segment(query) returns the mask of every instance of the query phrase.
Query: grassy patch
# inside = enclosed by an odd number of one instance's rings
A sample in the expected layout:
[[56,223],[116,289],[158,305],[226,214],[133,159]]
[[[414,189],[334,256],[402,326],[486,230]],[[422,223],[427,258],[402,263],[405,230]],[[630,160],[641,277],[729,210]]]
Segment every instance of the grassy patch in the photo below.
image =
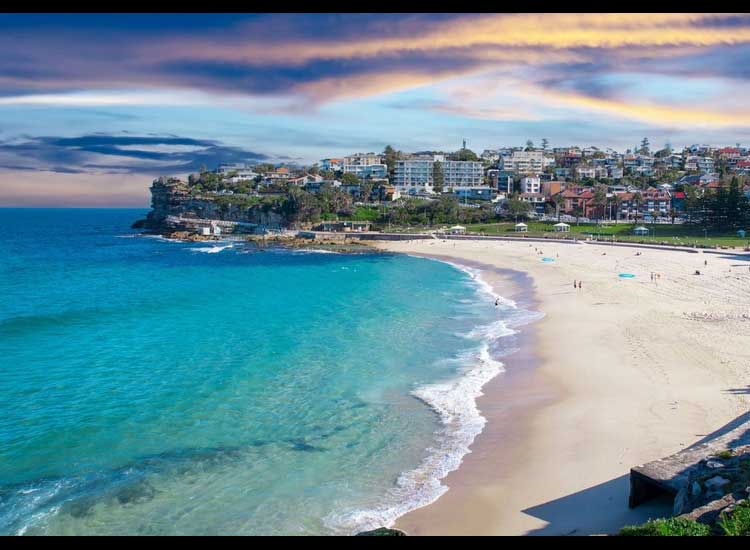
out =
[[730,450],[725,450],[723,451],[722,451],[716,455],[718,458],[727,459],[732,458],[734,453]]
[[692,520],[681,518],[670,518],[668,519],[661,519],[651,520],[641,525],[635,526],[627,526],[622,528],[619,534],[622,536],[710,536],[710,527]]
[[[586,238],[590,235],[601,240],[612,240],[630,242],[657,243],[666,242],[673,244],[708,246],[731,246],[743,248],[750,243],[750,239],[738,237],[736,233],[730,231],[720,232],[710,229],[705,232],[699,226],[680,224],[659,224],[637,223],[649,229],[649,236],[637,236],[632,233],[637,224],[626,223],[600,225],[569,222],[570,231],[566,233],[555,233],[553,228],[554,222],[541,222],[532,220],[523,222],[528,225],[528,237],[541,237],[546,236]],[[467,225],[467,232],[478,233],[483,233],[487,235],[520,235],[515,232],[515,222],[502,222],[498,223],[474,224]]]
[[727,536],[750,536],[750,501],[745,501],[737,506],[729,516],[722,513],[719,524]]

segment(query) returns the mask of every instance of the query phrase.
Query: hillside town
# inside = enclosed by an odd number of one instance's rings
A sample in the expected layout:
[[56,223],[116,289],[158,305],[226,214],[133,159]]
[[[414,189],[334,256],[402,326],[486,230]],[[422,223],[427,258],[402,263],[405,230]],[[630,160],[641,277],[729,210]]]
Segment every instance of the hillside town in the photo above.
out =
[[[240,212],[256,207],[279,214],[281,225],[297,226],[334,220],[382,222],[399,225],[432,225],[438,223],[484,223],[506,219],[588,223],[593,222],[671,224],[697,223],[744,231],[750,198],[750,148],[694,145],[675,152],[669,145],[653,152],[647,137],[637,147],[620,152],[607,148],[577,146],[550,148],[545,138],[539,147],[529,140],[525,147],[506,147],[474,153],[464,141],[461,148],[453,152],[432,151],[404,152],[387,145],[382,152],[353,153],[346,156],[325,158],[312,165],[256,163],[221,164],[212,171],[203,166],[200,173],[190,174],[185,181],[179,178],[157,178],[151,192],[168,189],[170,202],[192,199],[209,200],[218,210],[211,217],[225,219],[228,211]],[[228,219],[248,220],[235,214]]]

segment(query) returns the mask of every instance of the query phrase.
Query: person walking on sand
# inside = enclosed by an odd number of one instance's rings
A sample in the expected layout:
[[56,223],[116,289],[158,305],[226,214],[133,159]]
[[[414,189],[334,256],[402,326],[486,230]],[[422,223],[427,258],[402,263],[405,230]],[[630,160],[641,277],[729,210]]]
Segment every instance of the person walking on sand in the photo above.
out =
[[577,282],[578,281],[574,280],[574,289],[577,288]]

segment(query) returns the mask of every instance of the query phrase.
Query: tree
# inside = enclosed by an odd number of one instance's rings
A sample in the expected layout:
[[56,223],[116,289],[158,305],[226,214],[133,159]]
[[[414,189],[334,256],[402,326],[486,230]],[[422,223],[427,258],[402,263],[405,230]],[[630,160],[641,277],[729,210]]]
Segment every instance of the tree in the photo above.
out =
[[527,140],[526,142],[526,146],[525,150],[528,151],[532,150],[534,148],[534,144],[532,140]]
[[435,161],[433,164],[433,191],[438,194],[441,194],[443,191],[444,180],[444,176],[442,164],[440,161]]
[[541,143],[542,149],[546,151],[549,143],[547,138],[543,138]]
[[360,197],[362,201],[367,202],[370,200],[370,196],[372,192],[374,186],[371,182],[365,181],[361,186]]
[[642,141],[641,140],[640,148],[638,152],[645,155],[648,155],[650,151],[649,147],[650,145],[649,141],[647,137],[644,137]]
[[343,183],[349,185],[353,185],[360,184],[361,182],[360,178],[354,174],[352,173],[344,173],[341,177],[342,184]]
[[525,216],[530,211],[531,207],[530,203],[519,199],[514,195],[506,201],[506,206],[510,214],[517,219],[518,216]]
[[596,208],[596,214],[597,218],[603,217],[603,213],[606,207],[607,201],[607,187],[604,185],[597,185],[594,190],[594,196],[592,202]]
[[391,145],[387,145],[384,149],[383,153],[384,159],[384,163],[386,164],[389,176],[393,177],[395,171],[396,161],[400,159],[402,155],[394,149]]
[[469,149],[461,149],[453,153],[448,156],[449,160],[460,161],[478,161],[480,160],[476,153]]

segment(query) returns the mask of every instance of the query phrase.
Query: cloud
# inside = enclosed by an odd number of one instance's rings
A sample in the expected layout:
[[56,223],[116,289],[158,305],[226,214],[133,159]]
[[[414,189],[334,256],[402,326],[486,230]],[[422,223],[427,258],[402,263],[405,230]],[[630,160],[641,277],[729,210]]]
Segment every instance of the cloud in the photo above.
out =
[[7,169],[41,170],[65,173],[148,173],[155,174],[192,172],[199,170],[202,165],[213,167],[222,162],[237,162],[260,161],[270,159],[268,155],[222,144],[216,141],[172,136],[152,136],[93,134],[76,137],[26,136],[0,142],[0,167]]
[[[750,44],[750,17],[739,14],[672,14],[483,14],[463,15],[343,14],[265,15],[250,17],[205,16],[201,25],[196,17],[127,16],[128,25],[116,22],[117,17],[58,17],[34,18],[19,15],[17,28],[8,23],[0,34],[0,94],[13,97],[7,101],[17,104],[24,95],[27,102],[72,102],[76,104],[168,104],[168,95],[158,90],[188,90],[230,95],[298,97],[297,109],[340,99],[382,94],[502,68],[509,72],[530,68],[545,72],[580,71],[588,65],[591,70],[654,59],[662,63],[691,49],[718,49],[731,54],[731,49]],[[747,71],[728,61],[718,65],[721,70],[744,77]],[[121,95],[95,96],[92,90],[125,90]],[[69,93],[88,89],[89,96],[72,97]],[[147,88],[158,89],[150,95],[133,92]],[[203,101],[194,95],[185,101]],[[689,66],[689,58],[680,61]]]

